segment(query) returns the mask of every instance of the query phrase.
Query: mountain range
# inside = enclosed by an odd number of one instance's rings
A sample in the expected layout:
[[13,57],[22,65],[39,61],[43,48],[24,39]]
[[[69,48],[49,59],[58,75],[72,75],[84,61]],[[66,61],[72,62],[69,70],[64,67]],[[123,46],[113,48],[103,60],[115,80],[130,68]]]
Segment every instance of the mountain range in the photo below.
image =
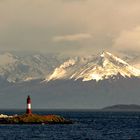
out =
[[26,96],[30,94],[33,101],[33,108],[58,109],[90,109],[101,108],[107,106],[118,104],[140,104],[140,93],[139,95],[140,87],[140,70],[134,67],[127,62],[116,56],[108,52],[104,52],[99,55],[94,55],[82,57],[63,57],[57,54],[58,55],[46,54],[48,55],[37,54],[22,56],[17,56],[10,53],[1,54],[0,57],[0,108],[24,108]]

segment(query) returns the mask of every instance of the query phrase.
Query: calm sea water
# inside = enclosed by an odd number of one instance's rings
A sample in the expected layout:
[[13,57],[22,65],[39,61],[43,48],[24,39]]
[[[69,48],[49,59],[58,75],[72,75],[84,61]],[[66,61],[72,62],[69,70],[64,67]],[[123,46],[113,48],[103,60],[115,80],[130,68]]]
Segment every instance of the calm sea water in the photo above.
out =
[[[34,113],[43,114],[54,114],[61,115],[68,119],[75,121],[75,123],[74,124],[70,124],[42,125],[0,125],[0,140],[96,140],[96,139],[100,140],[104,139],[111,140],[119,140],[121,139],[128,140],[132,139],[133,140],[137,139],[140,140],[140,112],[105,112],[83,111],[37,111]],[[14,111],[1,111],[0,113],[12,115],[10,114],[21,114],[24,112]]]

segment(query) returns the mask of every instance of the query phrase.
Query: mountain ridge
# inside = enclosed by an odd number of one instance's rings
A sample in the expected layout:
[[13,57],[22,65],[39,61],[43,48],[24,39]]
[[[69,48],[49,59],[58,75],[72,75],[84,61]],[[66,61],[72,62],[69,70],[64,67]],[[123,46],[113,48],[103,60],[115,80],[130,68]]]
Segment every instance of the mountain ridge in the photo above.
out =
[[137,69],[128,64],[128,63],[117,57],[108,52],[103,52],[100,56],[94,57],[93,60],[85,61],[82,62],[77,60],[78,59],[71,59],[65,62],[55,69],[53,73],[48,77],[50,78],[46,78],[46,81],[54,80],[59,79],[75,79],[73,80],[83,79],[83,81],[95,80],[97,81],[105,79],[109,79],[111,77],[115,76],[119,74],[123,76],[124,77],[139,77],[140,75],[140,70]]
[[124,77],[130,77],[130,78],[134,76],[138,77],[140,75],[140,71],[118,57],[115,56],[108,52],[104,52],[101,54],[96,56],[96,55],[85,56],[79,57],[61,57],[58,55],[53,55],[47,54],[45,55],[36,53],[31,55],[26,55],[18,56],[11,53],[5,52],[7,53],[0,54],[0,78],[6,80],[11,83],[22,82],[37,79],[43,79],[47,81],[58,79],[72,79],[74,80],[83,79],[83,81],[95,80],[97,81],[114,77],[119,74],[123,76]]

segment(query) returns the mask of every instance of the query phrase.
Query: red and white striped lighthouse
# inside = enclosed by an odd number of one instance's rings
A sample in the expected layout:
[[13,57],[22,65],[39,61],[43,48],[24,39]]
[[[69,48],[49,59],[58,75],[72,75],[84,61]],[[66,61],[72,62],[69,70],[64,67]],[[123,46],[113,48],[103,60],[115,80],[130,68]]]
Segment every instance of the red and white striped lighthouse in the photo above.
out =
[[32,114],[31,107],[31,99],[29,95],[27,98],[27,105],[26,114]]

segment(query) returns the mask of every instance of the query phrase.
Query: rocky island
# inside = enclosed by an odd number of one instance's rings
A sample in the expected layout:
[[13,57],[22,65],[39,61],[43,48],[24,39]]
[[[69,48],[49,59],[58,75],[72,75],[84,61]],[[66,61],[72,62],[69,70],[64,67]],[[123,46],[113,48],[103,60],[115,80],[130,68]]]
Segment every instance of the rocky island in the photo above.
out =
[[17,115],[11,116],[1,114],[0,117],[0,124],[71,124],[74,123],[70,120],[68,120],[58,115],[43,115],[33,114],[31,110],[31,101],[30,96],[28,96],[27,101],[27,105],[26,114],[21,115]]
[[[3,115],[3,117],[0,117],[0,124],[72,124],[72,121],[66,119],[60,116],[56,115],[48,115],[44,116],[46,115],[29,114],[22,114],[24,115],[19,115],[11,116]],[[5,117],[6,116],[8,117]]]

